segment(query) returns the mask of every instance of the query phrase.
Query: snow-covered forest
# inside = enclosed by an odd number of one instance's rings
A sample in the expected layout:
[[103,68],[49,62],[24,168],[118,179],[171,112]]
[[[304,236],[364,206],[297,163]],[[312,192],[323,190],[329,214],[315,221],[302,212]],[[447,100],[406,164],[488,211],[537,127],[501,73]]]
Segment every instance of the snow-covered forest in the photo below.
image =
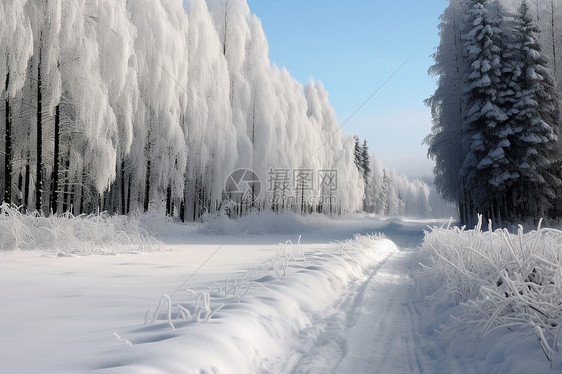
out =
[[[323,84],[312,79],[304,84],[270,61],[266,32],[245,0],[0,0],[0,373],[562,373],[562,0],[450,0],[449,2],[325,2],[322,8],[295,0],[307,30],[319,27],[318,18],[334,16],[338,32],[351,45],[347,61],[373,63],[362,56],[366,47],[378,53],[387,65],[412,42],[435,36],[438,14],[440,39],[430,71],[438,79],[436,92],[426,102],[435,121],[426,142],[435,161],[435,182],[430,176],[415,180],[387,167],[400,152],[409,153],[417,122],[404,132],[399,122],[419,115],[408,103],[413,96],[420,107],[435,87],[425,73],[431,57],[411,71],[428,80],[420,95],[406,95],[422,78],[398,77],[409,58],[371,96],[387,83],[401,86],[397,100],[391,90],[381,92],[399,116],[363,117],[400,130],[394,138],[375,122],[372,133],[397,148],[391,153],[369,148],[367,140],[343,133]],[[366,46],[352,27],[362,22],[397,47],[392,51]],[[272,14],[281,21],[278,31],[294,46],[287,29],[298,23],[277,14],[291,2],[267,2],[263,20]],[[434,17],[428,34],[414,21]],[[404,157],[421,176],[416,152]],[[324,57],[336,76],[343,64]],[[371,15],[389,17],[393,32]],[[307,34],[315,54],[320,40]],[[377,80],[386,73],[379,67],[373,68]]]
[[430,72],[438,77],[438,87],[433,96],[426,101],[433,112],[434,126],[426,141],[429,146],[429,153],[436,162],[436,185],[443,196],[458,205],[462,222],[472,222],[479,212],[499,224],[504,220],[523,220],[541,216],[560,216],[562,207],[562,187],[561,148],[559,140],[560,114],[560,101],[562,85],[562,3],[558,0],[531,1],[509,0],[452,0],[441,18],[440,30],[441,42],[434,56],[435,63]]
[[[245,0],[145,0],[133,1],[85,0],[59,1],[1,0],[0,5],[0,33],[1,129],[3,136],[0,179],[4,202],[44,214],[70,212],[76,214],[103,211],[122,214],[150,210],[192,221],[204,214],[227,209],[223,193],[226,177],[237,168],[253,169],[265,185],[271,170],[329,170],[337,172],[337,186],[331,186],[328,191],[318,182],[306,189],[296,187],[286,192],[282,201],[269,201],[266,192],[257,197],[248,209],[341,213],[360,211],[365,203],[369,210],[397,214],[405,212],[405,194],[420,196],[415,215],[428,216],[427,186],[420,182],[411,182],[389,175],[381,176],[356,166],[354,137],[342,134],[322,83],[311,80],[304,86],[291,77],[286,69],[272,65],[268,56],[268,44],[259,19],[251,13]],[[365,184],[380,186],[393,184],[393,188],[365,188]],[[385,205],[372,206],[386,192]],[[328,192],[330,204],[323,202]],[[235,214],[245,213],[239,206]]]

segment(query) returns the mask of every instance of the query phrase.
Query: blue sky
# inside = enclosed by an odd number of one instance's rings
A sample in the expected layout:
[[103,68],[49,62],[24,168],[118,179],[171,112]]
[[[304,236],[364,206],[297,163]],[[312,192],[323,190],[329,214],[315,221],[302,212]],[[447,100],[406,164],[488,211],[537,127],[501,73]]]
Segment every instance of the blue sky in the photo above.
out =
[[431,128],[430,110],[423,104],[423,100],[431,95],[435,88],[435,78],[427,76],[427,69],[432,63],[431,55],[439,41],[437,26],[439,16],[447,5],[446,0],[362,0],[358,1],[312,0],[248,0],[251,11],[260,18],[269,42],[271,61],[279,66],[285,66],[292,76],[302,83],[306,83],[310,77],[323,82],[341,124],[401,66],[409,57],[414,56],[343,128],[344,133],[357,134],[361,139],[366,138],[371,149],[382,161],[385,166],[415,177],[431,175],[432,163],[426,159],[426,147],[420,144]]

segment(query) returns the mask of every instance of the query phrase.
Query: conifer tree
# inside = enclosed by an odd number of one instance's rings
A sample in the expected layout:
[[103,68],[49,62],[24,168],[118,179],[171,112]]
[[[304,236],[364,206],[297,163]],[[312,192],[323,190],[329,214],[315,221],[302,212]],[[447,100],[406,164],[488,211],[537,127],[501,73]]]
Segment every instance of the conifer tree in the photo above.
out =
[[361,165],[361,169],[363,172],[363,176],[365,183],[365,185],[367,185],[370,174],[372,170],[371,171],[370,162],[370,158],[368,146],[366,141],[365,139],[361,148],[361,159],[362,163]]
[[458,204],[461,218],[466,214],[466,199],[463,193],[462,182],[459,175],[465,152],[462,147],[462,132],[461,125],[465,109],[463,98],[463,86],[466,68],[461,32],[464,10],[462,0],[452,0],[440,19],[439,31],[440,37],[440,44],[433,56],[435,63],[429,70],[430,75],[438,76],[438,86],[435,92],[425,103],[432,109],[433,125],[431,132],[424,141],[428,146],[428,154],[435,162],[434,174],[436,188],[445,199]]
[[508,138],[511,130],[505,125],[508,118],[504,98],[507,87],[503,74],[504,63],[502,53],[502,41],[503,35],[501,27],[502,11],[497,2],[489,0],[466,0],[467,9],[464,23],[463,38],[468,68],[464,92],[464,99],[468,107],[463,120],[463,146],[467,150],[461,170],[465,191],[469,191],[471,202],[476,210],[469,215],[474,216],[478,212],[485,213],[490,220],[496,218],[498,204],[512,178],[518,176],[512,171],[512,166],[506,156],[506,152],[510,145]]
[[512,107],[512,122],[513,135],[510,142],[515,169],[520,178],[513,192],[513,205],[518,215],[525,217],[543,215],[551,208],[550,203],[555,196],[555,192],[561,184],[559,168],[558,133],[557,124],[559,120],[559,98],[556,91],[553,77],[539,43],[539,29],[535,21],[528,3],[524,0],[513,19],[513,33],[509,46],[512,70],[510,86],[516,94],[511,97]]
[[358,137],[354,135],[354,143],[355,141],[354,150],[354,156],[355,164],[360,173],[363,174],[363,168],[362,170],[363,162],[362,151],[360,142]]

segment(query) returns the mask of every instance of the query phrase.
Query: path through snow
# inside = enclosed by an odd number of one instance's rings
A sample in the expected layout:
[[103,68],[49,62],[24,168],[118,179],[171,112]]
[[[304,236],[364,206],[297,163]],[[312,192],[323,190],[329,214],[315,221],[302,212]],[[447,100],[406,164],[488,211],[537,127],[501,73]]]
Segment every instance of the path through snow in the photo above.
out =
[[[412,274],[417,264],[417,255],[414,249],[397,250],[393,244],[384,240],[346,253],[328,242],[348,239],[355,233],[383,232],[402,248],[416,248],[423,236],[422,231],[427,222],[363,218],[324,222],[324,229],[309,229],[303,236],[303,246],[308,261],[291,264],[288,277],[267,276],[255,279],[259,283],[241,303],[222,298],[211,291],[213,309],[223,302],[225,306],[210,323],[179,323],[174,331],[163,321],[151,326],[142,326],[144,313],[157,302],[161,295],[174,289],[218,248],[222,249],[187,286],[200,292],[216,288],[217,283],[252,269],[264,259],[276,255],[278,246],[272,244],[295,236],[284,234],[249,237],[216,237],[187,232],[170,239],[171,250],[153,253],[59,258],[46,256],[39,252],[16,252],[3,256],[0,261],[0,282],[3,286],[0,312],[0,372],[82,373],[92,371],[100,373],[241,372],[279,373],[409,373],[432,372],[431,361],[419,352],[418,320],[412,304],[416,298]],[[357,256],[357,263],[348,255]]]
[[[412,302],[416,299],[414,281],[411,275],[413,268],[417,266],[417,253],[410,248],[394,254],[378,265],[365,269],[365,276],[351,283],[348,290],[335,306],[333,313],[328,317],[318,321],[311,327],[301,333],[301,347],[296,347],[295,351],[286,361],[286,365],[278,372],[293,373],[411,373],[434,372],[428,361],[420,350],[420,338],[417,328],[419,316],[413,312]],[[270,368],[270,373],[277,370]]]

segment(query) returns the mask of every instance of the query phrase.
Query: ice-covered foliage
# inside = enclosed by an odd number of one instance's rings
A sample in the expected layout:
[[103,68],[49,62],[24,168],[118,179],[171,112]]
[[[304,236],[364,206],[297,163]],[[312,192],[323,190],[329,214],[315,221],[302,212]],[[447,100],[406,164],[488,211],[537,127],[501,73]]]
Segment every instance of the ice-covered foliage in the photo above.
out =
[[560,172],[556,166],[560,161],[560,145],[557,140],[560,123],[559,107],[561,90],[555,79],[560,80],[559,54],[560,29],[556,22],[559,17],[559,1],[523,2],[516,0],[451,0],[441,19],[440,30],[441,42],[434,56],[435,65],[430,68],[430,73],[439,76],[437,91],[426,101],[432,110],[434,125],[431,133],[426,139],[430,156],[436,161],[435,178],[437,189],[447,199],[458,204],[462,222],[474,222],[477,213],[481,213],[499,225],[504,220],[526,219],[539,215],[560,215],[559,203],[553,201],[560,186]]
[[[338,188],[333,193],[334,203],[329,212],[343,213],[361,210],[364,190],[362,176],[353,165],[353,138],[342,134],[322,83],[311,80],[304,86],[291,77],[286,69],[272,65],[268,56],[268,43],[259,19],[251,14],[246,0],[145,0],[133,1],[53,0],[45,1],[1,0],[0,6],[0,60],[0,92],[5,99],[0,104],[8,115],[0,125],[7,140],[0,175],[5,187],[4,200],[42,213],[68,211],[78,214],[102,210],[124,214],[140,210],[151,210],[191,220],[224,207],[223,192],[226,177],[237,168],[253,169],[265,183],[270,169],[338,170]],[[329,209],[316,202],[323,190],[316,184],[302,196],[307,200],[300,210],[323,211]],[[251,206],[262,209],[297,209],[293,206],[272,207],[264,192]]]
[[421,250],[429,271],[442,285],[440,292],[448,293],[459,303],[463,304],[467,312],[462,315],[454,328],[473,329],[482,335],[486,335],[497,329],[515,329],[536,335],[539,344],[550,362],[557,353],[559,336],[562,329],[562,272],[561,251],[562,231],[539,227],[534,231],[525,234],[521,226],[516,234],[511,234],[505,229],[493,231],[491,222],[487,231],[482,231],[482,215],[478,225],[472,230],[451,226],[431,228],[426,234]]
[[435,161],[436,165],[434,169],[435,183],[438,190],[445,199],[452,201],[460,201],[461,181],[458,173],[462,164],[462,120],[464,111],[462,83],[463,81],[462,74],[465,69],[465,65],[462,56],[463,51],[462,47],[460,26],[463,13],[462,2],[458,0],[452,0],[440,18],[439,32],[441,41],[433,56],[435,63],[429,70],[430,75],[438,76],[438,85],[434,94],[426,100],[426,104],[431,108],[433,119],[433,127],[431,132],[424,141],[428,144],[428,153]]
[[[369,165],[370,170],[366,175],[367,184],[365,193],[364,206],[365,212],[389,216],[404,216],[422,218],[431,217],[441,213],[442,209],[436,209],[436,212],[432,212],[432,207],[429,200],[430,194],[430,186],[425,182],[419,179],[411,180],[405,175],[398,173],[393,170],[385,169],[379,160],[373,156]],[[438,208],[439,202],[435,201],[435,208]]]
[[55,216],[47,217],[36,215],[23,214],[16,208],[3,204],[0,208],[0,253],[17,250],[23,251],[34,250],[44,251],[52,255],[63,256],[101,254],[136,253],[159,250],[162,248],[161,243],[148,233],[145,227],[138,218],[130,217],[114,217],[107,215],[83,215],[74,217],[69,213],[62,216]]
[[542,47],[539,40],[540,31],[529,4],[524,1],[518,9],[512,22],[513,28],[511,62],[509,71],[511,79],[510,84],[511,91],[506,100],[513,104],[513,118],[509,128],[513,135],[509,140],[509,149],[519,150],[510,156],[514,161],[518,179],[517,191],[533,190],[525,199],[516,199],[513,204],[515,209],[528,212],[527,215],[544,216],[552,207],[551,202],[556,197],[556,192],[562,183],[559,172],[557,172],[560,153],[558,141],[559,104],[553,75],[548,66],[548,59],[542,52]]

